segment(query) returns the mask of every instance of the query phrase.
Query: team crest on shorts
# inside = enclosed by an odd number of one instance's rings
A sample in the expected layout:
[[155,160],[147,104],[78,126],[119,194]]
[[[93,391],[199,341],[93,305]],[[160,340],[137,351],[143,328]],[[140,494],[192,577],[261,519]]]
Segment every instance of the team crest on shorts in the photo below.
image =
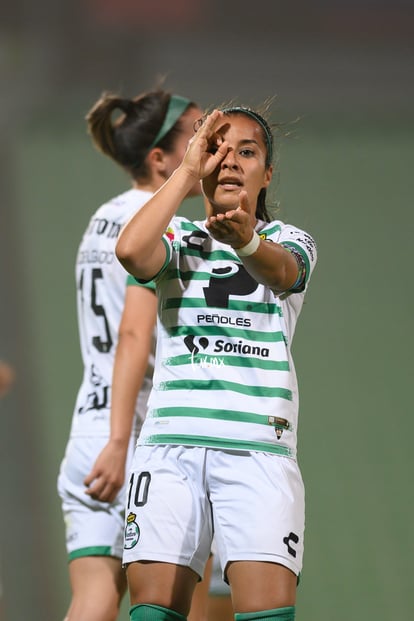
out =
[[138,543],[140,536],[140,530],[138,525],[135,520],[137,515],[131,512],[128,516],[126,525],[125,529],[124,540],[124,549],[132,549]]

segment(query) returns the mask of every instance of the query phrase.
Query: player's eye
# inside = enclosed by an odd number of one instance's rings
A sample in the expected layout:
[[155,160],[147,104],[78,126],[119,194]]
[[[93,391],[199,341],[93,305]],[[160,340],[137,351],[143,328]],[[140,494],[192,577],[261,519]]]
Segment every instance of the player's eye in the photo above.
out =
[[255,151],[253,149],[247,148],[243,148],[245,149],[240,150],[240,154],[244,157],[251,157],[255,155]]

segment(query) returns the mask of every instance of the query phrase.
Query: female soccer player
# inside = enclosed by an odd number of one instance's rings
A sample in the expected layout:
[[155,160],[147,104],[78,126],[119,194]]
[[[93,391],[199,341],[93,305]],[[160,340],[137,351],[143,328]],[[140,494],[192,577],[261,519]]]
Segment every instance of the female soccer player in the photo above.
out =
[[[158,300],[158,338],[154,378],[147,416],[138,441],[128,482],[123,562],[127,565],[132,621],[182,621],[188,613],[193,590],[204,569],[214,532],[220,564],[231,588],[233,605],[238,621],[258,619],[291,621],[294,617],[297,580],[302,567],[304,524],[304,489],[296,457],[298,410],[298,388],[291,352],[292,337],[317,254],[313,237],[294,226],[269,218],[265,203],[266,191],[272,179],[273,134],[265,118],[247,107],[233,107],[212,111],[195,134],[178,169],[129,222],[117,241],[116,254],[126,269],[140,281],[155,280]],[[206,199],[206,220],[194,222],[174,216],[187,191],[200,179]]]
[[[117,618],[120,602],[126,590],[125,573],[121,566],[123,536],[125,487],[120,490],[125,476],[125,462],[131,458],[139,429],[146,412],[146,403],[152,379],[154,332],[156,313],[156,298],[153,290],[138,286],[127,286],[127,274],[115,256],[115,245],[120,229],[166,180],[182,160],[190,137],[194,135],[194,123],[201,115],[201,109],[188,99],[159,89],[128,99],[112,94],[104,94],[96,103],[87,116],[88,128],[95,146],[124,169],[132,181],[132,188],[101,206],[90,219],[79,248],[76,265],[78,319],[84,374],[75,405],[69,439],[59,473],[58,485],[66,528],[66,541],[72,597],[66,619],[70,621],[113,621]],[[185,196],[199,195],[201,191],[199,180],[195,180]],[[113,423],[110,431],[111,414]]]

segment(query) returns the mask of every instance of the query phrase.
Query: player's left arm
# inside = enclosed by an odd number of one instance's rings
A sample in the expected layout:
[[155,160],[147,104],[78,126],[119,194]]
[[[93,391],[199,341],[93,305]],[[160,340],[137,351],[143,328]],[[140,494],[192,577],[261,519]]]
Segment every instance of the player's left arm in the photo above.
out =
[[304,291],[316,263],[317,255],[316,244],[312,237],[305,232],[290,225],[285,225],[277,242],[269,240],[261,240],[256,252],[247,257],[241,257],[247,270],[257,281],[273,290],[276,295],[286,292],[299,293]]
[[115,356],[112,382],[110,438],[98,457],[91,471],[85,479],[86,493],[96,500],[110,503],[114,500],[125,480],[125,467],[138,395],[147,369],[149,356],[151,349],[156,316],[157,304],[155,292],[147,287],[129,285],[126,290],[125,303],[119,330],[119,338]]

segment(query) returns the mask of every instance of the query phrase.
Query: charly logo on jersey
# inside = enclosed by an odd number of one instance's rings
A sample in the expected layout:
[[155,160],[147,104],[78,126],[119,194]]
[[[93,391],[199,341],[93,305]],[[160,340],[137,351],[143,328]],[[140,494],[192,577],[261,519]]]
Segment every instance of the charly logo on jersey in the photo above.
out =
[[138,525],[136,521],[136,513],[130,512],[127,517],[124,536],[124,549],[131,549],[136,546],[139,540],[140,536],[140,530]]
[[296,550],[292,547],[292,543],[296,545],[299,541],[299,538],[297,534],[290,531],[289,535],[283,538],[283,541],[287,547],[287,550],[289,554],[295,558],[296,558],[297,554]]

